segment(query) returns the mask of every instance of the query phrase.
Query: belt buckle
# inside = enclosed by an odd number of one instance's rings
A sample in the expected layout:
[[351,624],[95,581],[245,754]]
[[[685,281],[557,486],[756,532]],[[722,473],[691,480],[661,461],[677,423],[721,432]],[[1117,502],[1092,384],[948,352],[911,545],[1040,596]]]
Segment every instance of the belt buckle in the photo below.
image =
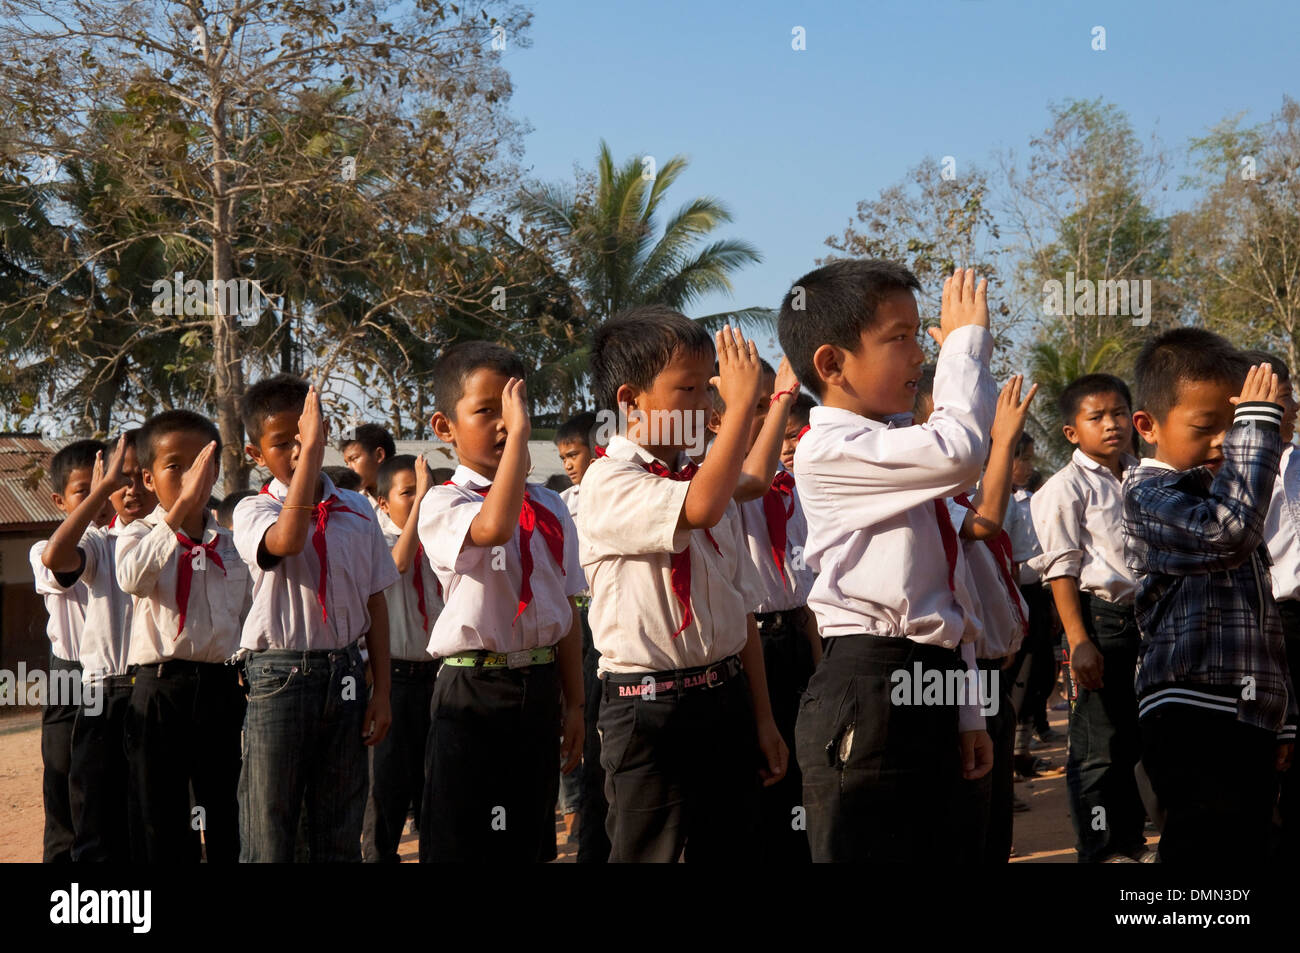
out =
[[515,669],[528,667],[532,665],[532,650],[523,650],[519,651],[506,653],[506,661],[508,669]]
[[706,667],[704,674],[704,688],[712,690],[720,681],[718,667],[723,662],[715,662]]

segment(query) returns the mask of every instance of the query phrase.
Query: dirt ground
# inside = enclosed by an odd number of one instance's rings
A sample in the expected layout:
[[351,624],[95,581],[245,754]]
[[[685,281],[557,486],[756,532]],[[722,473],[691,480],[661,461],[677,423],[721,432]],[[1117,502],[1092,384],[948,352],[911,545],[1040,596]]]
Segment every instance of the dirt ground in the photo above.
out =
[[[43,815],[41,788],[40,723],[38,714],[22,714],[0,719],[0,862],[39,862],[41,858]],[[1035,755],[1051,760],[1054,769],[1040,778],[1015,784],[1016,793],[1031,806],[1029,811],[1015,815],[1013,863],[1073,863],[1075,859],[1073,845],[1074,839],[1067,808],[1064,777],[1065,749],[1063,743],[1037,749]],[[563,821],[557,813],[558,862],[574,862],[577,840],[565,838]],[[409,832],[402,840],[400,854],[403,861],[415,862],[418,852],[418,835]],[[1051,721],[1056,731],[1064,737],[1066,712],[1051,711]]]

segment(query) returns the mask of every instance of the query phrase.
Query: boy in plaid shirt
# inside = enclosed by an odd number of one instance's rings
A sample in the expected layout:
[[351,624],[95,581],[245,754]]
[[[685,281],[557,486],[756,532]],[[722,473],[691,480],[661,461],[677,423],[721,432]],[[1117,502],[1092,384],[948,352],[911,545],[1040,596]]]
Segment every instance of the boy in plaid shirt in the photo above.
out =
[[1248,861],[1265,859],[1279,773],[1290,763],[1296,707],[1290,692],[1280,619],[1270,589],[1263,528],[1282,449],[1278,377],[1267,365],[1251,365],[1221,337],[1199,329],[1180,328],[1159,336],[1144,347],[1136,362],[1137,407],[1133,425],[1156,453],[1126,475],[1124,491],[1124,534],[1127,564],[1140,577],[1135,611],[1142,639],[1137,679],[1142,762],[1166,816],[1159,852],[1162,862]]

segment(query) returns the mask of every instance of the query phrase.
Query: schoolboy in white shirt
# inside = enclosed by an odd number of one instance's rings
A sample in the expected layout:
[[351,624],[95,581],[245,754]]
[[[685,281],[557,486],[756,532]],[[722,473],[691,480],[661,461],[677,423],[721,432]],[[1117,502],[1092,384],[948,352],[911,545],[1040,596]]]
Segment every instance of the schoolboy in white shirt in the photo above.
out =
[[985,282],[976,287],[974,270],[958,271],[943,284],[941,327],[930,332],[940,346],[934,412],[926,425],[895,428],[891,417],[911,414],[924,355],[916,337],[921,327],[914,294],[920,284],[907,268],[889,261],[837,261],[803,276],[786,296],[779,319],[780,343],[801,381],[823,399],[795,453],[795,476],[808,522],[807,564],[819,574],[808,598],[827,648],[802,700],[796,731],[813,861],[956,859],[961,833],[953,822],[961,778],[978,779],[992,767],[992,749],[976,699],[950,691],[940,704],[910,704],[913,694],[899,691],[899,676],[965,684],[961,672],[975,669],[974,641],[981,631],[974,598],[968,590],[961,545],[941,498],[975,484],[986,455],[997,395],[987,366],[992,347]]
[[574,597],[586,588],[578,558],[577,531],[559,494],[526,481],[530,432],[521,359],[506,348],[484,342],[470,342],[450,347],[434,366],[436,412],[430,421],[435,435],[455,448],[460,463],[449,483],[429,489],[419,509],[419,539],[444,589],[445,607],[433,626],[427,650],[443,660],[433,691],[420,841],[421,862],[548,862],[556,857],[555,816],[559,767],[571,772],[581,757],[584,730],[580,627]]
[[[29,559],[37,593],[41,595],[48,615],[47,634],[51,644],[49,670],[50,695],[43,704],[41,736],[43,806],[45,817],[43,840],[43,863],[70,863],[74,837],[70,790],[73,727],[81,699],[80,644],[89,596],[84,580],[79,580],[70,587],[61,586],[41,559],[49,541],[41,539],[30,548]],[[60,511],[70,515],[91,491],[95,460],[107,449],[104,443],[94,440],[77,440],[65,446],[52,456],[49,467],[53,503]],[[107,526],[114,512],[107,498],[91,524],[97,527]],[[62,697],[64,692],[77,697]]]
[[[130,859],[128,828],[128,766],[124,751],[124,736],[132,685],[129,661],[131,602],[115,579],[115,535],[157,505],[153,493],[144,487],[134,444],[137,431],[129,431],[120,437],[107,463],[100,453],[94,466],[91,492],[52,536],[41,558],[58,585],[70,588],[83,579],[88,597],[80,650],[82,668],[83,704],[74,721],[70,784],[75,836],[71,859],[76,862],[123,862]],[[88,526],[109,499],[116,513],[111,525],[103,530]]]
[[[360,493],[341,491],[320,471],[326,438],[319,397],[305,380],[279,374],[249,387],[241,403],[241,415],[250,441],[245,450],[255,463],[270,470],[274,479],[257,495],[239,502],[234,514],[234,541],[253,578],[253,602],[242,629],[240,648],[248,691],[239,800],[242,862],[291,862],[305,795],[312,862],[358,861],[368,779],[366,747],[383,740],[391,720],[387,604],[383,592],[399,578],[373,510]],[[365,636],[374,683],[368,699],[366,671],[358,643]]]
[[699,453],[708,413],[715,344],[699,325],[665,306],[642,306],[615,315],[596,331],[592,357],[593,387],[599,406],[629,421],[626,433],[611,437],[605,454],[586,471],[579,521],[584,565],[592,591],[590,619],[604,689],[599,718],[612,862],[674,862],[684,850],[687,861],[735,862],[753,856],[760,783],[775,784],[785,774],[787,751],[772,716],[757,629],[749,613],[760,597],[756,574],[747,554],[734,496],[744,460],[761,373],[755,347],[729,328],[717,334],[718,390],[731,408],[699,472],[686,452]]
[[150,863],[199,863],[235,863],[239,860],[238,786],[244,699],[235,667],[226,662],[238,649],[241,625],[251,603],[251,580],[230,533],[219,525],[205,505],[218,474],[221,438],[215,425],[195,412],[177,408],[151,417],[138,432],[137,448],[146,486],[157,495],[158,507],[120,532],[116,552],[116,578],[122,590],[133,597],[130,662],[136,670],[124,736],[131,776],[130,807],[133,860]]

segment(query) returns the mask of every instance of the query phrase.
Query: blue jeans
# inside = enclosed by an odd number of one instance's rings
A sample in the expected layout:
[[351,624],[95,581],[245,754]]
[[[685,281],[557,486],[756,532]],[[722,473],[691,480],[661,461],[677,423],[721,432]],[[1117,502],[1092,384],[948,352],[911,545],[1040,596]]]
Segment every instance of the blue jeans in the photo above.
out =
[[300,810],[305,806],[310,837],[309,852],[313,862],[361,861],[360,841],[367,785],[367,755],[361,735],[368,696],[364,665],[355,642],[345,649],[329,652],[265,651],[249,656],[244,664],[249,692],[243,737],[243,761],[239,784],[241,862],[293,862]]

